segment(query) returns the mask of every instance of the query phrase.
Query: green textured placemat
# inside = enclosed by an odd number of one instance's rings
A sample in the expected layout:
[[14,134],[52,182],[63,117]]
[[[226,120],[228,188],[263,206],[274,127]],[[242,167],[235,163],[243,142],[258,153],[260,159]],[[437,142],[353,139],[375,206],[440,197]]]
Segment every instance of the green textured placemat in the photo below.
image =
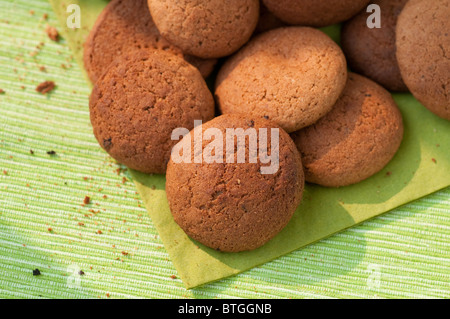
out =
[[[310,185],[306,186],[304,199],[288,226],[272,240],[261,248],[249,252],[235,253],[218,252],[192,240],[173,221],[164,191],[165,180],[164,176],[142,174],[132,170],[133,179],[152,219],[179,274],[188,289],[244,271],[317,241],[416,199],[424,196],[450,185],[450,126],[448,122],[435,116],[422,106],[409,94],[394,95],[402,112],[405,128],[404,139],[398,153],[388,166],[378,174],[359,184],[338,189],[333,189]],[[82,44],[102,7],[106,1],[78,1],[83,15],[83,25],[81,29],[72,30],[63,28],[78,61],[82,66]],[[65,6],[76,1],[51,1],[63,27],[68,16]],[[327,32],[335,34],[336,29],[328,28]]]
[[[51,42],[45,34],[45,24],[59,26],[47,0],[0,0],[0,88],[6,92],[0,95],[0,298],[137,298],[377,298],[422,298],[433,297],[450,298],[450,188],[439,191],[327,238],[240,274],[192,289],[186,290],[176,271],[152,221],[143,206],[133,183],[122,179],[131,177],[126,171],[118,172],[119,167],[98,146],[89,123],[88,98],[90,90],[64,39],[58,43]],[[47,97],[34,92],[36,85],[47,79],[56,81],[57,89]],[[85,195],[91,196],[91,205],[81,206]],[[34,278],[31,271],[38,267],[43,275]],[[47,150],[56,150],[57,156],[46,155]],[[77,277],[76,269],[82,269],[85,274]],[[44,13],[49,15],[47,22],[42,19]]]

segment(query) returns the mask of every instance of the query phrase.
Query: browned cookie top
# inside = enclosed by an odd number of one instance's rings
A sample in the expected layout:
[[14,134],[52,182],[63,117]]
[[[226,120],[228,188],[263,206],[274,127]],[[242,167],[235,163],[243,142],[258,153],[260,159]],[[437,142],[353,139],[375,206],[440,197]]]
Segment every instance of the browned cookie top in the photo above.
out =
[[450,120],[450,0],[412,0],[407,3],[398,19],[396,40],[397,50],[397,59],[403,79],[411,92],[424,106],[442,118]]
[[[224,163],[178,163],[171,160],[168,166],[166,178],[166,192],[174,219],[190,237],[212,248],[229,252],[235,252],[255,249],[268,241],[286,226],[300,202],[303,193],[304,181],[303,170],[299,153],[289,135],[272,122],[256,117],[248,117],[232,114],[217,117],[194,131],[206,133],[208,129],[217,128],[224,136],[205,140],[201,148],[205,154],[209,143],[216,138],[226,144],[226,130],[235,128],[260,130],[266,128],[268,135],[268,149],[272,149],[272,127],[279,131],[279,169],[273,174],[261,174],[261,168],[268,165],[260,162],[250,163],[248,153],[250,146],[248,137],[245,146],[247,160],[243,163],[225,163],[226,151],[223,150]],[[193,158],[195,144],[193,139],[186,144],[191,146]],[[262,135],[258,135],[258,146],[262,140]],[[192,132],[185,139],[197,134]],[[232,152],[232,157],[237,155]]]
[[268,8],[271,11],[282,20],[289,24],[298,25],[321,27],[341,22],[350,18],[356,14],[366,6],[369,2],[369,0],[263,0],[264,3]]
[[256,117],[264,117],[274,121],[288,132],[292,132],[312,124],[329,111],[336,102],[346,83],[347,73],[345,57],[337,44],[321,31],[307,27],[289,27],[272,30],[257,36],[235,55],[228,60],[219,72],[216,82],[216,98],[222,113],[239,113],[250,114]]
[[246,43],[252,34],[258,21],[259,13],[259,0],[253,0],[148,0],[150,11],[155,23],[162,35],[185,52],[203,58],[215,58],[230,55]]
[[351,72],[345,90],[331,112],[311,126],[292,134],[293,139],[301,153],[305,171],[306,181],[326,186],[333,187],[345,186],[359,182],[371,176],[381,170],[392,158],[398,149],[403,138],[403,127],[401,115],[389,92],[374,82]]
[[[142,48],[159,49],[171,52],[176,55],[183,56],[181,50],[163,38],[154,24],[147,6],[146,0],[135,0],[131,1],[123,0],[112,0],[104,9],[98,18],[84,45],[84,64],[89,77],[93,83],[98,79],[116,57],[130,50]],[[185,54],[184,59],[199,69],[202,75],[206,77],[211,73],[217,60],[204,60]]]
[[364,10],[343,25],[341,37],[341,44],[349,65],[352,70],[358,73],[365,75],[383,86],[387,89],[393,91],[408,91],[408,90],[402,79],[396,57],[395,32],[397,21],[397,17],[408,0],[375,0],[370,2],[379,5],[381,10],[381,28],[369,28],[367,25],[367,20],[370,14]]
[[214,101],[199,71],[180,57],[161,50],[139,50],[131,51],[115,60],[96,83],[90,98],[90,116],[95,135],[99,143],[113,158],[131,168],[146,173],[164,173],[170,156],[170,151],[175,142],[171,140],[172,131],[178,127],[193,129],[195,119],[206,121],[212,118],[214,114]]

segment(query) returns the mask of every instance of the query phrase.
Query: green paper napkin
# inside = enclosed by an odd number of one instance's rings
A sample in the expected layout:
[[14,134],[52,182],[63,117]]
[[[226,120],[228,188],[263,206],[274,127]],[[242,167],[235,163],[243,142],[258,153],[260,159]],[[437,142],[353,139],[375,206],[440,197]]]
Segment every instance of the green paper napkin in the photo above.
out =
[[[313,185],[306,185],[303,201],[288,226],[272,240],[261,248],[249,252],[235,253],[218,252],[189,239],[173,220],[168,205],[164,189],[166,179],[161,175],[149,175],[131,171],[134,181],[150,215],[177,270],[186,287],[191,288],[241,272],[322,239],[416,199],[427,195],[450,185],[450,123],[437,117],[426,109],[409,94],[395,94],[394,97],[403,115],[405,130],[403,143],[394,159],[378,174],[356,185],[335,189],[325,188]],[[70,45],[78,62],[82,64],[82,44],[99,13],[108,1],[101,0],[89,0],[67,1],[49,0],[60,20],[63,33]],[[66,27],[66,20],[70,13],[66,12],[67,5],[71,3],[80,4],[82,28],[73,30]],[[338,34],[334,28],[328,28],[324,31],[333,33],[335,40]]]

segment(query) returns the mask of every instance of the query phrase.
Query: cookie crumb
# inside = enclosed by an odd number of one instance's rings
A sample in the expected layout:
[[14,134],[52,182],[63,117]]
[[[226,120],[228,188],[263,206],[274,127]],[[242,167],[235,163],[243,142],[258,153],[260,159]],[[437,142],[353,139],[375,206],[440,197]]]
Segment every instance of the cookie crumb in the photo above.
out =
[[53,41],[58,42],[59,40],[59,34],[56,28],[52,26],[47,26],[45,30],[45,31],[50,39]]
[[46,152],[48,155],[56,155],[56,152],[54,150],[51,150]]
[[85,196],[84,200],[83,201],[84,204],[86,205],[90,203],[90,197],[89,196]]
[[41,274],[40,270],[36,268],[37,269],[34,269],[32,273],[34,275],[32,276],[37,276],[41,275]]
[[52,81],[45,81],[41,83],[36,87],[36,91],[42,94],[46,94],[52,91],[55,87],[55,83]]
[[128,252],[124,251],[120,252],[123,253],[121,254],[125,256],[129,254]]
[[34,152],[31,148],[30,150],[30,154],[33,155],[34,155]]
[[4,94],[6,92],[2,89],[0,89],[0,94]]
[[170,278],[173,279],[177,279],[177,276],[175,275],[171,275]]
[[85,275],[84,271],[81,270],[77,273],[81,276]]
[[430,159],[432,160],[432,162],[436,164],[437,162],[438,161],[434,158]]

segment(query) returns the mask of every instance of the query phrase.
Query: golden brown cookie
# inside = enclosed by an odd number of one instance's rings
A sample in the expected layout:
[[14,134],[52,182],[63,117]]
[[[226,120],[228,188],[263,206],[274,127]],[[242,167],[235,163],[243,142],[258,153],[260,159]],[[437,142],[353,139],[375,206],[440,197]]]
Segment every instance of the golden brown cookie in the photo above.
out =
[[171,42],[181,48],[183,52],[202,58],[214,58],[223,57],[232,54],[248,41],[254,30],[258,21],[259,13],[259,0],[253,0],[171,0],[148,0],[149,9],[157,27],[163,36]]
[[346,57],[350,68],[357,73],[364,75],[378,83],[391,91],[407,92],[408,90],[402,79],[396,57],[395,32],[398,16],[408,0],[375,0],[370,2],[380,7],[381,28],[369,28],[366,21],[371,14],[364,10],[343,25],[341,36],[341,45]]
[[150,50],[142,49],[128,52],[114,61],[96,83],[90,97],[90,116],[95,136],[100,144],[113,158],[131,168],[146,173],[164,173],[170,156],[171,147],[177,142],[171,140],[172,131],[177,128],[183,127],[190,129],[194,127],[194,120],[201,120],[206,121],[214,117],[214,103],[213,98],[206,84],[199,71],[180,57],[161,50]]
[[374,82],[362,76],[351,73],[346,87],[343,94],[334,107],[332,111],[313,125],[291,135],[301,154],[305,172],[306,181],[328,187],[338,187],[357,183],[368,178],[379,171],[391,160],[398,149],[402,140],[403,132],[402,116],[389,92]]
[[268,9],[274,13],[278,17],[287,23],[294,25],[298,25],[320,27],[326,26],[344,21],[351,18],[366,6],[369,2],[369,0],[262,0]]
[[[164,50],[183,57],[181,50],[163,38],[154,24],[148,9],[146,0],[135,0],[131,1],[121,0],[112,0],[104,9],[98,18],[87,39],[84,45],[84,65],[89,77],[93,83],[98,79],[116,57],[125,53],[130,50],[143,48]],[[197,67],[205,79],[212,71],[217,61],[213,59],[206,60],[184,54],[185,60]]]
[[398,19],[396,40],[397,50],[397,59],[404,82],[412,93],[424,106],[437,115],[450,121],[450,0],[410,0],[405,6]]
[[[202,132],[205,137],[209,129],[216,129],[223,134],[212,139],[223,142],[223,148],[218,147],[223,153],[218,158],[223,158],[223,163],[189,163],[174,161],[173,155],[168,165],[166,180],[166,192],[172,214],[179,226],[192,238],[207,246],[221,251],[232,252],[251,250],[259,247],[270,240],[286,226],[301,201],[304,184],[303,170],[299,153],[289,135],[274,123],[257,117],[244,117],[240,115],[232,114],[217,117],[211,121],[196,128],[176,146],[185,143],[192,152],[187,158],[194,162],[195,145],[199,145],[204,155],[214,153],[206,151],[211,140],[204,137],[203,143],[194,143],[192,136]],[[259,155],[258,161],[250,162],[249,150],[255,151],[248,137],[245,143],[239,143],[246,152],[246,159],[244,163],[226,162],[226,131],[238,128],[260,132],[262,128],[267,132],[268,148],[262,148],[272,150],[272,145],[278,145],[278,151],[270,151],[270,154],[278,154],[279,166],[272,174],[262,174],[262,169],[270,164],[261,162]],[[265,145],[263,135],[259,133],[256,147]],[[233,146],[229,158],[235,159],[237,155]],[[278,144],[274,141],[276,134],[271,129],[278,131]]]
[[344,55],[336,43],[321,31],[307,27],[288,27],[277,29],[261,34],[253,39],[242,49],[227,61],[220,71],[216,80],[216,89],[215,93],[218,104],[222,113],[240,113],[249,114],[255,117],[264,117],[274,121],[288,132],[292,132],[312,124],[331,110],[345,86],[347,75],[346,63]]

